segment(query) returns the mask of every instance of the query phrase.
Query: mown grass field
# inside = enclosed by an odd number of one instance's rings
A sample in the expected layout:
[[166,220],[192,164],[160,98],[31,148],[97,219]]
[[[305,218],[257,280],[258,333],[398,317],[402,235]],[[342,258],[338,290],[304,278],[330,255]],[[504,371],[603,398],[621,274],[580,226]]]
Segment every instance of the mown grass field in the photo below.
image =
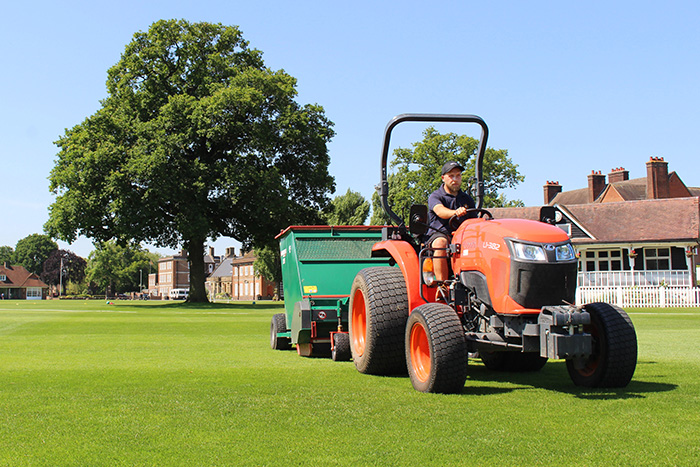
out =
[[291,352],[272,351],[269,347],[269,318],[282,309],[273,304],[196,306],[148,302],[23,301],[0,301],[0,465],[252,465],[371,465],[404,466],[433,465],[698,465],[700,454],[700,309],[629,310],[639,338],[639,363],[630,386],[620,390],[583,390],[572,385],[562,362],[550,362],[537,374],[499,374],[486,371],[479,361],[470,361],[470,376],[461,395],[433,395],[414,392],[408,378],[361,376],[350,362],[302,358]]

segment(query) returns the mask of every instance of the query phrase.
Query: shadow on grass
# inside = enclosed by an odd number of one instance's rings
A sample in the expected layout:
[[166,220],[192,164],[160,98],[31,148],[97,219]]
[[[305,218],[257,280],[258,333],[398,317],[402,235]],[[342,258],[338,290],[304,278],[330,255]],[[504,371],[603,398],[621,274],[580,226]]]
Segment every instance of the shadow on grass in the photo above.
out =
[[[548,362],[542,370],[537,372],[499,372],[489,370],[475,360],[470,360],[468,380],[461,394],[468,395],[486,395],[501,394],[531,388],[538,388],[563,393],[570,394],[576,398],[593,400],[600,399],[627,399],[644,398],[646,394],[672,391],[678,388],[677,384],[641,381],[633,378],[626,388],[586,388],[575,386],[568,375],[565,362],[561,361]],[[487,382],[508,383],[517,387],[487,386],[470,385],[470,382]],[[655,364],[655,362],[639,362],[638,365]]]

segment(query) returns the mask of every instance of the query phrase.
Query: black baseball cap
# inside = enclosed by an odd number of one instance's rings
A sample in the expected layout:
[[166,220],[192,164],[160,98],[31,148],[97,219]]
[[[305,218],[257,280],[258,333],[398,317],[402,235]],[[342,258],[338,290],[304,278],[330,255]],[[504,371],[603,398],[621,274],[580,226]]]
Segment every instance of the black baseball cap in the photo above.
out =
[[443,166],[441,176],[444,175],[457,167],[460,171],[464,171],[464,167],[463,167],[458,163],[454,161],[449,161],[451,162],[448,162]]

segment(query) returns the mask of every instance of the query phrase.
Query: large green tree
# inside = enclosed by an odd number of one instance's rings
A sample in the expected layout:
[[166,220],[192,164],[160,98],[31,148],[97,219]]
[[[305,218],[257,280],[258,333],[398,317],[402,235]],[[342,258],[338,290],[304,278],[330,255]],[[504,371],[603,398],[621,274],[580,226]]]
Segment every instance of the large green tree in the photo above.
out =
[[110,296],[118,293],[139,291],[139,285],[146,285],[148,280],[148,273],[154,265],[158,264],[159,255],[148,251],[136,244],[121,245],[114,241],[107,241],[95,245],[95,249],[89,254],[86,271],[86,279],[91,289],[97,293],[105,293]]
[[119,62],[108,71],[107,94],[99,111],[68,131],[56,143],[61,150],[50,176],[50,188],[56,196],[45,229],[53,236],[70,242],[81,234],[100,242],[115,238],[123,243],[147,241],[161,247],[184,248],[189,252],[191,276],[190,301],[206,301],[203,256],[205,241],[227,235],[240,241],[245,247],[268,241],[269,235],[292,223],[318,223],[318,212],[326,205],[335,183],[328,171],[329,159],[327,145],[333,135],[332,125],[319,105],[302,105],[296,102],[296,80],[283,70],[275,71],[265,67],[260,51],[250,48],[237,27],[172,20],[155,22],[147,32],[138,32],[127,46]]
[[363,225],[367,219],[370,208],[370,203],[359,193],[348,189],[344,195],[339,195],[332,199],[326,210],[322,213],[323,220],[329,225]]
[[[461,188],[466,191],[470,190],[469,182],[475,175],[474,163],[479,141],[469,136],[452,133],[441,133],[431,126],[424,130],[422,140],[412,144],[412,148],[398,148],[394,150],[390,165],[392,170],[388,177],[389,190],[388,203],[397,214],[407,219],[411,204],[427,204],[428,195],[441,185],[440,173],[443,165],[449,161],[458,161],[465,169],[463,176],[466,185]],[[508,200],[499,190],[514,187],[525,179],[517,170],[518,166],[509,158],[507,150],[487,147],[484,157],[483,170],[485,189],[484,207],[520,206],[524,204],[519,200]],[[374,193],[372,199],[372,211],[371,224],[376,225],[392,223],[381,207],[379,195]]]
[[12,247],[8,246],[0,246],[0,264],[4,263],[8,263],[10,265],[13,263],[14,259],[14,250]]
[[49,236],[35,233],[19,240],[15,247],[14,258],[14,262],[25,267],[30,272],[38,275],[42,273],[44,263],[52,252],[58,249],[58,245]]

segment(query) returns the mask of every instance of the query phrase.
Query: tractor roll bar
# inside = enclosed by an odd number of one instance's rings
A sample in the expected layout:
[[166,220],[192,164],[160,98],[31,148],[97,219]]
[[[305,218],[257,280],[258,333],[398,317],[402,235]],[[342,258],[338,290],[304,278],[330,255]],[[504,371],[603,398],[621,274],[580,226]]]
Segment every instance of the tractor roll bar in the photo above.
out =
[[488,128],[484,120],[476,115],[460,114],[402,114],[394,117],[387,125],[385,130],[381,162],[380,198],[382,207],[389,217],[393,220],[400,226],[405,226],[403,219],[393,212],[388,203],[388,183],[387,164],[391,132],[399,123],[406,122],[437,122],[460,123],[475,123],[481,126],[481,135],[475,165],[476,189],[476,208],[483,208],[484,188],[482,168],[488,134]]

